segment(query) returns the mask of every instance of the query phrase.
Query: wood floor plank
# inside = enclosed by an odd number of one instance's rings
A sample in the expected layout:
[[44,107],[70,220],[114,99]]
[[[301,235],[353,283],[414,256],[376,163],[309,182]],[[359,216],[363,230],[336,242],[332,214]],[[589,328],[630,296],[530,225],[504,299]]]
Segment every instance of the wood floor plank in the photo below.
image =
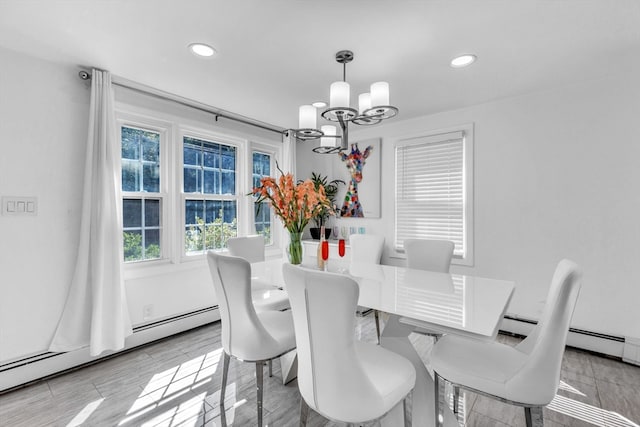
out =
[[[220,322],[212,324],[142,347],[105,361],[0,396],[0,425],[15,427],[52,427],[74,425],[101,426],[222,426],[222,416],[220,404],[221,362]],[[593,355],[582,351],[569,349],[564,354],[561,377],[564,384],[558,394],[576,410],[583,410],[586,414],[563,414],[545,408],[545,427],[591,426],[595,425],[625,427],[640,423],[640,367]],[[241,362],[231,358],[224,410],[227,425],[240,426],[256,425],[255,364]],[[273,377],[269,378],[265,367],[264,386],[264,420],[270,426],[298,426],[300,397],[295,380],[283,387],[279,362],[274,362]],[[461,421],[472,427],[497,426],[524,427],[524,410],[469,393],[465,395]],[[376,343],[375,327],[372,315],[357,318],[356,338]],[[410,339],[427,365],[433,344],[432,337],[413,334]],[[311,410],[308,427],[345,426],[330,421]],[[500,335],[498,340],[513,345],[519,342],[517,338]],[[587,412],[593,422],[589,424]]]

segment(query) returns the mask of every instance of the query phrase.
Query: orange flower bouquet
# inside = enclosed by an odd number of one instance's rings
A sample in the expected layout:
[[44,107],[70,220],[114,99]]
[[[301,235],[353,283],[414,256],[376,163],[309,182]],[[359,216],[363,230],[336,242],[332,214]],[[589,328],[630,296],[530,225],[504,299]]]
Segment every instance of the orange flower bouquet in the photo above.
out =
[[293,264],[300,264],[302,260],[302,232],[311,219],[326,209],[333,213],[331,204],[322,187],[316,189],[313,182],[309,179],[296,184],[291,173],[285,174],[278,168],[281,174],[280,178],[267,177],[261,178],[261,186],[253,188],[252,194],[256,197],[256,202],[259,208],[266,199],[276,215],[282,221],[285,228],[290,232],[290,244],[288,248],[289,261]]

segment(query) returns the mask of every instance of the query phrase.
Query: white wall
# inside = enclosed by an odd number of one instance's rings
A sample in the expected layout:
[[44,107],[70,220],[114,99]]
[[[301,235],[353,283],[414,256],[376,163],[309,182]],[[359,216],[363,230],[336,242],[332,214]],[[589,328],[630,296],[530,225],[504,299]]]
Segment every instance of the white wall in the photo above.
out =
[[[64,305],[75,263],[78,239],[90,93],[89,86],[77,77],[78,69],[40,60],[0,48],[0,183],[0,196],[33,196],[38,198],[38,215],[30,217],[0,216],[0,364],[45,351],[48,347]],[[169,265],[125,273],[129,309],[134,325],[174,316],[216,304],[205,261],[202,259],[178,265]],[[174,108],[173,114],[187,115],[193,120],[206,120],[215,130],[261,142],[280,143],[280,135],[261,131],[251,131],[245,126],[222,119],[214,124],[212,116],[183,108]],[[142,318],[143,306],[153,304],[153,315],[147,319]],[[157,107],[162,103],[147,101],[145,107]],[[119,101],[133,102],[120,91]]]
[[[426,132],[472,122],[475,126],[475,265],[471,267],[455,266],[451,271],[515,280],[518,285],[508,312],[537,320],[557,261],[565,257],[575,260],[584,270],[583,287],[573,321],[573,327],[621,336],[640,337],[640,270],[637,266],[640,253],[638,249],[640,208],[640,145],[638,141],[640,105],[640,75],[635,69],[609,78],[404,121],[394,119],[387,124],[361,129],[354,125],[350,130],[352,142],[373,137],[383,137],[382,158],[382,219],[341,219],[338,224],[365,226],[368,233],[385,234],[386,246],[383,262],[394,264],[402,263],[392,251],[394,232],[394,141]],[[309,150],[310,143],[298,143],[298,152]]]
[[76,70],[29,58],[0,48],[1,73],[0,78],[0,196],[37,196],[38,212],[35,217],[0,217],[0,362],[46,349],[59,318],[74,265],[72,260],[76,256],[81,202],[83,170],[88,117],[89,91],[78,79]]

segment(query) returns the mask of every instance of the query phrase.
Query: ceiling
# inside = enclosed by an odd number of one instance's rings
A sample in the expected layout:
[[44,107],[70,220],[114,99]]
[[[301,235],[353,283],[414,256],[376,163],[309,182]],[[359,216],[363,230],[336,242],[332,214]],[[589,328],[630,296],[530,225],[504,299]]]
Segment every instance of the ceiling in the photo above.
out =
[[[369,83],[386,79],[391,86],[391,103],[400,109],[399,118],[404,119],[608,76],[629,68],[640,69],[640,2],[636,0],[341,0],[232,0],[0,0],[0,46],[54,61],[109,70],[112,74],[283,128],[297,128],[298,106],[318,100],[328,101],[329,83],[342,79],[342,66],[333,60],[337,50],[352,49],[356,58],[347,68],[347,78],[352,88],[352,104],[357,104],[357,94],[368,90]],[[191,42],[205,42],[215,47],[219,54],[209,59],[198,58],[186,49]],[[455,55],[472,52],[479,57],[476,63],[466,69],[453,69],[448,64]]]

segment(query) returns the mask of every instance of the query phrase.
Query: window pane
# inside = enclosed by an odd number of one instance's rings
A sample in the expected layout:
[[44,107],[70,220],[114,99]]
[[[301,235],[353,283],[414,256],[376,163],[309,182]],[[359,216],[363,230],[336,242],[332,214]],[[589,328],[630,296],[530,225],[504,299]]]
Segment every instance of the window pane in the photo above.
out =
[[219,144],[206,144],[203,151],[204,160],[203,165],[204,167],[215,168],[219,167],[219,163],[217,160],[219,157]]
[[158,162],[160,155],[160,149],[159,138],[157,139],[144,138],[142,143],[143,159],[144,161]]
[[[259,205],[254,203],[255,225],[255,229],[258,234],[262,234],[265,238],[265,243],[268,244],[272,243],[271,238],[271,210],[268,203],[263,203]],[[254,152],[253,155],[253,174],[252,179],[253,187],[257,187],[260,186],[260,181],[262,177],[270,176],[271,170],[271,157],[269,154]]]
[[187,168],[185,166],[184,173],[184,193],[192,193],[199,192],[198,178],[199,172],[197,169]]
[[145,201],[145,227],[160,227],[160,199],[149,199]]
[[138,191],[140,187],[139,182],[139,168],[140,164],[137,162],[133,162],[129,160],[123,159],[121,164],[122,170],[122,191]]
[[160,192],[160,134],[156,132],[126,127],[122,126],[121,131],[122,180],[122,187],[123,191],[135,191]]
[[139,160],[140,156],[139,150],[140,146],[139,141],[139,130],[126,127],[121,127],[121,155],[123,159],[130,159]]
[[[191,144],[187,144],[185,141],[183,153],[183,163],[186,165],[200,165],[199,161],[199,154],[200,148]],[[186,137],[185,140],[186,141]]]
[[235,172],[222,172],[222,185],[221,194],[225,194],[230,195],[235,194]]
[[145,230],[145,250],[144,259],[159,259],[161,255],[160,244],[160,230],[155,229]]
[[187,200],[185,206],[185,221],[186,225],[197,224],[197,219],[204,219],[204,202],[200,200]]
[[235,163],[235,151],[236,151],[234,147],[226,146],[221,146],[222,156],[222,168],[229,170],[234,170],[234,172],[236,168]]
[[123,236],[123,240],[124,258],[125,262],[138,261],[142,260],[142,231],[124,231]]
[[[183,143],[185,152],[184,175],[184,192],[201,192],[204,194],[235,194],[236,148],[222,144],[197,139],[189,137],[184,137]],[[187,155],[188,150],[193,151],[197,151],[197,156],[203,160],[201,164],[194,161],[194,154]],[[198,168],[199,173],[194,175],[191,171],[187,173],[187,168]],[[221,178],[221,169],[225,170],[226,175]],[[198,181],[202,178],[202,182]]]
[[218,170],[214,170],[204,169],[204,193],[209,194],[220,194],[219,181],[219,174]]
[[140,228],[142,225],[142,200],[136,199],[123,199],[123,224],[124,228]]
[[160,192],[160,176],[159,178],[160,165],[157,163],[153,163],[151,164],[143,164],[143,180],[144,186],[143,190],[147,192]]

